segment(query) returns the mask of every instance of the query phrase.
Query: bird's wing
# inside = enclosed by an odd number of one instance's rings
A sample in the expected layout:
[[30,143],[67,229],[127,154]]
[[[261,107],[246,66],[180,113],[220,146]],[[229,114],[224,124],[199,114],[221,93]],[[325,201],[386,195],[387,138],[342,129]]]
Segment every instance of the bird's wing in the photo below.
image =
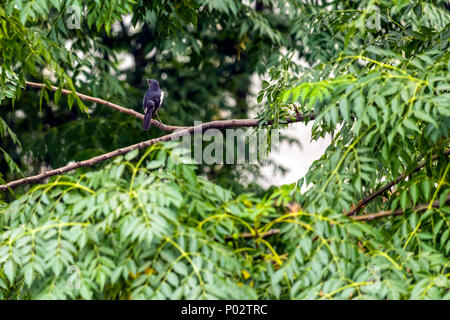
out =
[[161,105],[162,105],[164,97],[164,91],[161,91],[160,102],[159,108]]
[[143,106],[145,112],[149,106],[150,107],[152,103],[154,104],[152,97],[152,95],[150,91],[148,89],[144,96],[143,101]]
[[161,90],[158,98],[159,102],[159,103],[157,107],[156,108],[155,113],[158,112],[162,104],[164,97],[164,92],[162,91]]

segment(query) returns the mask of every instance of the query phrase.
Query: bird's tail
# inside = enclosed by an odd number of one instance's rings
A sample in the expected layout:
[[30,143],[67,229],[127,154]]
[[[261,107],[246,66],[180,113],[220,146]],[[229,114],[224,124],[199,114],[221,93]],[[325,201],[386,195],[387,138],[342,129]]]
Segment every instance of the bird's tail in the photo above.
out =
[[143,130],[149,130],[151,123],[152,116],[153,114],[153,109],[152,107],[148,107],[146,112],[145,115],[143,123]]

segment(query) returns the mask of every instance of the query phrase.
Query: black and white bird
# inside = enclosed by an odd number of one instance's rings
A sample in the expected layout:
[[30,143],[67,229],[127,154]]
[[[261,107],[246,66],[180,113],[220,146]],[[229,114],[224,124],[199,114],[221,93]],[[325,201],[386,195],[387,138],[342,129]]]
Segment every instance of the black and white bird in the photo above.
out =
[[153,79],[146,79],[148,83],[149,87],[145,94],[143,101],[143,107],[145,114],[143,125],[143,130],[149,130],[151,122],[152,116],[156,114],[160,108],[162,104],[164,97],[164,92],[160,89],[158,81]]

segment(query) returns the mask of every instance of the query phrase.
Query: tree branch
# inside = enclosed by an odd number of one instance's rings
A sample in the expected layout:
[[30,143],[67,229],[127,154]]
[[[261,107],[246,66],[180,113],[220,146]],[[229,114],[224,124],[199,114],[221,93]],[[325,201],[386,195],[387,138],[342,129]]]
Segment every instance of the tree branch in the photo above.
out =
[[[353,209],[344,214],[348,216],[352,216],[354,215],[363,207],[368,203],[380,195],[393,186],[396,185],[402,181],[407,177],[420,170],[425,166],[426,162],[424,161],[411,171],[412,172],[406,173],[406,172],[399,176],[396,180],[392,181],[363,199],[358,202],[357,206]],[[450,154],[450,149],[444,152],[444,154]],[[432,158],[433,160],[437,159],[438,155],[434,155]]]
[[[213,121],[185,128],[186,129],[178,129],[174,132],[170,134],[138,143],[124,148],[120,148],[114,151],[82,161],[71,163],[65,166],[36,175],[9,182],[6,184],[0,186],[0,191],[4,191],[10,188],[13,188],[26,183],[34,183],[49,177],[62,174],[76,169],[82,167],[91,166],[95,164],[132,151],[136,149],[142,149],[157,143],[166,141],[175,140],[183,136],[189,135],[194,132],[202,132],[210,128],[222,129],[238,127],[257,127],[259,123],[258,119],[233,119],[231,120],[221,120]],[[303,121],[305,118],[314,119],[313,115],[301,116],[293,116],[288,118],[286,123],[291,123]]]
[[[144,119],[144,115],[136,111],[121,106],[102,99],[83,94],[76,92],[75,91],[75,95],[79,97],[80,99],[89,101],[104,105],[120,112],[128,114],[142,120]],[[178,126],[174,126],[166,125],[153,119],[151,121],[151,125],[160,129],[164,131],[168,131],[170,132],[183,129],[187,127]],[[37,88],[48,88],[46,84],[42,83],[38,83],[26,81],[26,85],[30,87]],[[69,90],[65,89],[61,89],[61,92],[66,95],[72,94],[73,92]],[[51,90],[56,91],[60,89],[55,86],[51,86]]]
[[[410,210],[408,209],[404,210],[402,209],[399,209],[395,210],[381,211],[376,213],[364,215],[355,216],[349,217],[352,219],[358,221],[367,221],[371,220],[388,216],[395,215],[393,216],[402,215],[406,210]],[[423,211],[428,209],[429,205],[430,204],[421,204],[409,209],[411,209],[414,211]],[[431,207],[435,207],[433,208],[439,207],[439,200],[435,200],[431,205]],[[447,195],[446,203],[450,202],[450,194],[448,197]]]
[[[352,216],[349,218],[358,221],[368,221],[389,216],[397,216],[401,215],[406,211],[411,209],[416,212],[419,211],[423,211],[428,210],[429,204],[421,204],[412,208],[404,209],[406,210],[401,209],[393,210],[382,211],[375,213],[364,215],[356,216]],[[270,229],[258,236],[262,238],[272,236],[280,233],[280,229]],[[238,235],[237,237],[243,239],[254,238],[257,236],[249,232],[246,232]],[[430,206],[438,209],[440,200],[435,200]],[[224,240],[230,241],[236,239],[232,236],[226,236]],[[448,195],[444,203],[450,203],[450,195]]]
[[[414,207],[405,210],[401,209],[393,210],[382,211],[375,213],[364,215],[356,216],[352,216],[349,218],[358,221],[368,221],[389,216],[398,216],[403,214],[407,210],[412,209],[414,212],[427,210],[430,204],[421,204]],[[280,229],[270,229],[264,233],[257,235],[263,238],[278,234],[280,233]],[[245,239],[258,237],[250,232],[246,232],[238,235],[238,239]],[[434,208],[438,208],[440,200],[435,200],[430,206]],[[225,237],[225,241],[231,241],[236,238],[230,235]],[[448,195],[445,203],[450,203],[450,195]]]

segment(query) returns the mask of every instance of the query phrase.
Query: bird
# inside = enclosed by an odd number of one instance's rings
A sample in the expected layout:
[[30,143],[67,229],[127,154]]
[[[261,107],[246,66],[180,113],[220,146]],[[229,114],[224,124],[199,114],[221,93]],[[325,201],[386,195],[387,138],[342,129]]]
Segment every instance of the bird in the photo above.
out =
[[158,81],[154,79],[146,79],[149,86],[149,88],[146,92],[144,96],[143,103],[143,107],[145,114],[143,124],[143,130],[149,130],[151,123],[152,116],[156,114],[156,115],[162,104],[164,97],[164,92],[160,89]]

